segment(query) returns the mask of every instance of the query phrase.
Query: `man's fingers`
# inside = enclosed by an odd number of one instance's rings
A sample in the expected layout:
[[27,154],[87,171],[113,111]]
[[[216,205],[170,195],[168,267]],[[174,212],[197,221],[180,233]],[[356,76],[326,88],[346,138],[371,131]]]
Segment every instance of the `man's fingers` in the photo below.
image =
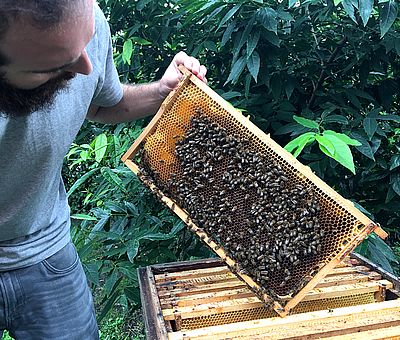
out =
[[185,53],[185,52],[181,51],[176,54],[174,60],[177,66],[179,65],[183,65],[190,71],[200,79],[203,81],[206,81],[205,74],[206,76],[207,70],[205,66],[200,64],[200,63],[196,58],[189,56]]

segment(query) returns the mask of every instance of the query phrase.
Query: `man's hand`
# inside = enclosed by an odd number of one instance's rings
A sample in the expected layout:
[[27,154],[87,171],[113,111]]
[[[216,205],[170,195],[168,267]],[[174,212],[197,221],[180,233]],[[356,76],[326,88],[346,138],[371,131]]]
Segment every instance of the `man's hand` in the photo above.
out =
[[177,66],[183,65],[201,80],[206,82],[206,70],[205,66],[201,65],[197,59],[189,56],[183,52],[179,52],[175,56],[160,81],[147,84],[135,85],[123,85],[123,97],[119,103],[111,107],[99,107],[92,105],[89,109],[87,118],[96,121],[104,123],[117,123],[135,120],[154,114],[159,108],[162,102],[169,93],[176,88],[183,76]]
[[207,71],[206,67],[200,64],[200,63],[196,58],[188,56],[186,53],[181,51],[182,52],[177,53],[168,67],[166,71],[163,76],[159,82],[159,87],[160,95],[164,98],[174,89],[175,89],[179,82],[182,78],[182,74],[178,68],[179,64],[184,66],[201,80],[205,82],[207,81],[205,76]]

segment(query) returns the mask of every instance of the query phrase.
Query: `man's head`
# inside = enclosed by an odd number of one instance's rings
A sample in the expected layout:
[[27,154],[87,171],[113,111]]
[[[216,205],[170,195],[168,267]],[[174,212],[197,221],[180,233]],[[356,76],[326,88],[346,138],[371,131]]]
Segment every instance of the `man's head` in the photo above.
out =
[[0,0],[0,52],[0,112],[4,112],[8,116],[23,116],[46,107],[52,103],[56,93],[66,86],[68,81],[77,73],[88,75],[92,70],[92,66],[85,49],[94,33],[93,0]]

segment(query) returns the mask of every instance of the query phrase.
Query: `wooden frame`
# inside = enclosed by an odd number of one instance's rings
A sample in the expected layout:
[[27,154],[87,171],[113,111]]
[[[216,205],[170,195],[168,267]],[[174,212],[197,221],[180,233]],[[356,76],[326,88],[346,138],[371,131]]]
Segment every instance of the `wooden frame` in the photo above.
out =
[[[173,104],[176,99],[185,87],[189,84],[193,84],[199,88],[228,113],[238,122],[249,130],[270,148],[274,151],[303,176],[316,185],[322,192],[335,201],[343,208],[356,218],[363,227],[346,245],[343,245],[341,251],[318,271],[306,285],[291,299],[284,305],[274,300],[273,305],[274,310],[282,316],[287,315],[306,295],[315,286],[345,257],[370,233],[374,231],[380,237],[384,238],[388,235],[376,224],[354,207],[353,203],[345,199],[319,178],[312,172],[310,168],[303,165],[288,152],[281,147],[262,131],[195,76],[181,66],[184,77],[177,89],[171,92],[161,106],[154,118],[122,158],[124,162],[152,191],[156,193],[159,199],[179,216],[208,246],[232,268],[236,268],[236,262],[228,255],[224,249],[211,240],[204,230],[195,225],[186,211],[181,208],[171,199],[165,195],[147,178],[142,175],[138,166],[133,160],[134,157],[145,140],[156,128],[158,122],[162,116]],[[260,291],[259,285],[250,277],[244,274],[236,273],[239,277],[251,287],[255,292]],[[271,297],[264,293],[261,297],[264,301],[271,301]]]

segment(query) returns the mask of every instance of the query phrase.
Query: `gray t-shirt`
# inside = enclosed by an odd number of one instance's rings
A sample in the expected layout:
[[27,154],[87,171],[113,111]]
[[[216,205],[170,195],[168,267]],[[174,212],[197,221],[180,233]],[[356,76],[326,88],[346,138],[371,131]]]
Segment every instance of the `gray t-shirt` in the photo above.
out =
[[87,46],[86,50],[93,65],[93,72],[87,76],[78,74],[71,82],[69,87],[58,95],[50,109],[36,112],[27,117],[8,119],[0,115],[0,271],[15,269],[35,264],[52,255],[70,241],[70,211],[61,175],[63,159],[85,119],[89,105],[94,104],[105,107],[117,104],[122,98],[122,89],[112,58],[111,38],[108,24],[102,12],[96,4],[95,9],[95,34]]

